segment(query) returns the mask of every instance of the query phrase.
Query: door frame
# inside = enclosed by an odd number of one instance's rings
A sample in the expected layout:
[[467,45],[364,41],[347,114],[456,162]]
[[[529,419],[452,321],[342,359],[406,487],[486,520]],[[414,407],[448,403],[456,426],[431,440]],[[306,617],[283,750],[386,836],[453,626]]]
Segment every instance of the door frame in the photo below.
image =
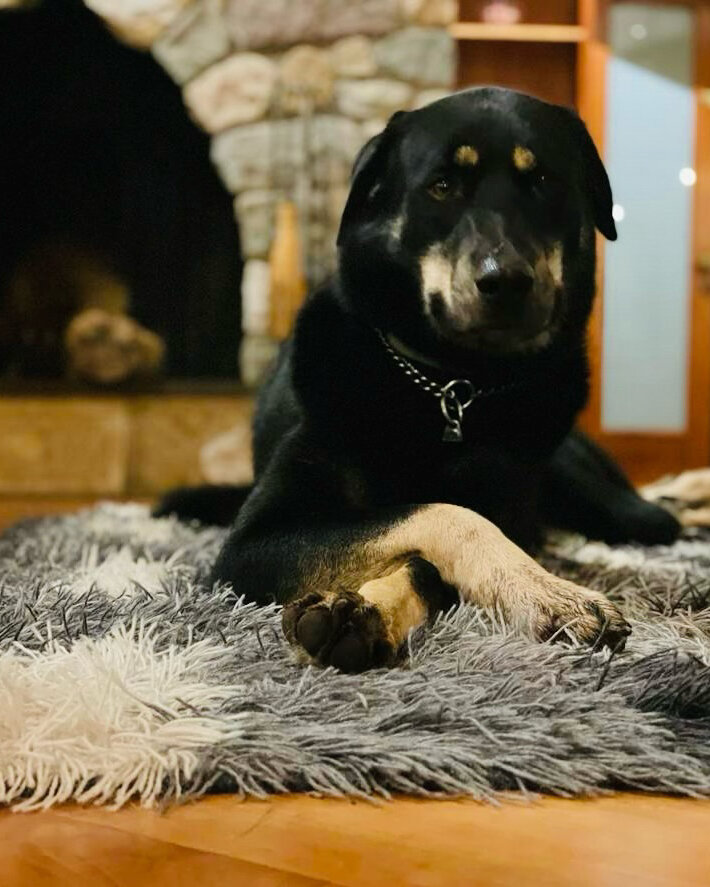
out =
[[[692,246],[689,257],[691,265],[688,313],[689,331],[687,369],[687,423],[684,431],[605,431],[601,419],[601,389],[603,350],[603,305],[604,239],[597,234],[597,295],[589,326],[589,346],[591,369],[589,403],[580,418],[580,426],[612,453],[637,482],[645,482],[659,476],[710,464],[710,292],[703,288],[703,276],[698,264],[699,254],[710,255],[710,0],[644,0],[648,3],[673,4],[696,8],[697,31],[694,64],[694,87],[696,111],[696,133],[693,160],[698,179],[693,189],[692,212]],[[602,155],[604,150],[607,63],[610,53],[605,41],[607,11],[613,0],[579,0],[579,20],[590,36],[579,46],[577,80],[577,107]]]

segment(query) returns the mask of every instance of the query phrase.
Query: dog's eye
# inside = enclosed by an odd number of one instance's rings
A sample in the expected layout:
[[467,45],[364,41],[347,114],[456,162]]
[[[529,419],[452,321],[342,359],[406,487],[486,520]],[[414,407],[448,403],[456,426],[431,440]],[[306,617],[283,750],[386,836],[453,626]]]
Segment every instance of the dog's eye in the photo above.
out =
[[435,199],[439,201],[443,201],[447,199],[452,192],[451,184],[444,178],[439,178],[428,188],[428,193]]

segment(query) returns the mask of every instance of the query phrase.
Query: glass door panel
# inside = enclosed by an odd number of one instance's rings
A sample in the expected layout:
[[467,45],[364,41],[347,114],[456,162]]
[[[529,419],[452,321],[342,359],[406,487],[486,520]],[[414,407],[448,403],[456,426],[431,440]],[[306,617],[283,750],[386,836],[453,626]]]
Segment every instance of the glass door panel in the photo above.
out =
[[604,431],[683,431],[687,421],[687,379],[691,269],[693,162],[695,134],[693,79],[694,10],[682,6],[617,3],[609,8],[608,31],[609,56],[606,90],[606,162],[612,184],[619,240],[605,248],[602,383],[602,426]]

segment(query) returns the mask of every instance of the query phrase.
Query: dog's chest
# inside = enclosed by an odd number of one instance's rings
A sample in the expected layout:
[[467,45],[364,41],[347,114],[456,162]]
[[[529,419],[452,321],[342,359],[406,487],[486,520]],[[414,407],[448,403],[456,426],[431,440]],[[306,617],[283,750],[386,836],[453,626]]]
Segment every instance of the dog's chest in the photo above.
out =
[[362,454],[345,462],[341,469],[342,491],[347,504],[352,509],[362,511],[393,506],[441,502],[466,506],[496,520],[499,515],[510,510],[516,501],[530,496],[538,473],[530,464],[524,465],[510,454],[495,449],[443,443],[434,447],[401,447],[399,451]]

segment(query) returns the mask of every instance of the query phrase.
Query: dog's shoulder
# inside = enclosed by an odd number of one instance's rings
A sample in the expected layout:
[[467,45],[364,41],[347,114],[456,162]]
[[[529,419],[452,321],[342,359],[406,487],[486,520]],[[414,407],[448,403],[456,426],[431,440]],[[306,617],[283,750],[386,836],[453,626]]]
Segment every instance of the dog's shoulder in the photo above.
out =
[[316,409],[319,403],[327,402],[329,410],[339,404],[338,412],[346,405],[350,389],[362,390],[362,384],[374,384],[381,369],[382,355],[373,348],[374,330],[350,310],[340,296],[337,280],[310,296],[299,314],[289,355],[292,383],[305,409]]

